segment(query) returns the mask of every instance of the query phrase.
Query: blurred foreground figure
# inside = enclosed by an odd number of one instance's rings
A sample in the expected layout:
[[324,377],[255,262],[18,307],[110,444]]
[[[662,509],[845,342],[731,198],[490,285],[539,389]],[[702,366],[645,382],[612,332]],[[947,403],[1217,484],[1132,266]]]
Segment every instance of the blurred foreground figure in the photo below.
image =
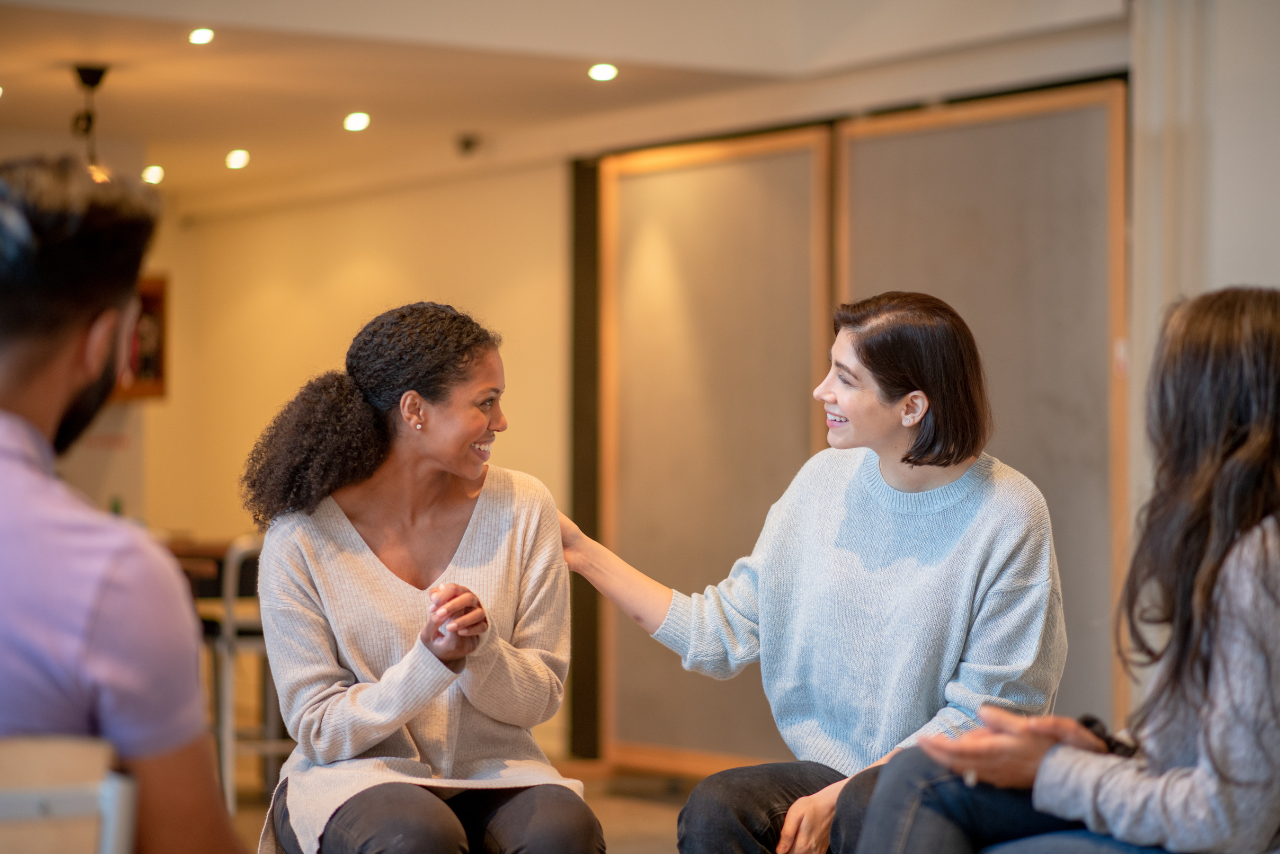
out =
[[82,162],[36,159],[0,164],[0,687],[0,737],[59,733],[107,738],[138,786],[137,851],[240,851],[220,798],[198,675],[198,628],[185,585],[174,559],[141,529],[94,509],[54,475],[54,462],[87,428],[115,386],[140,308],[135,282],[157,216],[154,198],[118,181],[95,182]]

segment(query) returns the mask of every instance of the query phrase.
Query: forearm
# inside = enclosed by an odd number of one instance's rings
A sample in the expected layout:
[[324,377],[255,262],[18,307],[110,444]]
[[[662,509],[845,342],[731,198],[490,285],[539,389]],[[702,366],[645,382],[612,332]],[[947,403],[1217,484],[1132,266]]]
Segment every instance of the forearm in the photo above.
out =
[[571,568],[583,576],[603,595],[650,634],[656,632],[665,618],[672,600],[672,590],[647,576],[624,561],[599,543],[584,537],[582,545],[576,549],[570,561]]
[[[409,653],[398,663],[384,672],[379,682],[342,685],[344,674],[332,668],[317,667],[313,670],[296,674],[296,679],[279,682],[289,730],[308,759],[318,765],[352,758],[384,740],[441,694],[458,678],[458,674],[440,662],[419,642],[415,642]],[[296,683],[305,683],[306,688],[299,690]]]
[[137,783],[137,817],[135,851],[139,854],[162,854],[174,851],[184,851],[199,854],[240,854],[245,850],[236,837],[223,803],[222,792],[217,783],[212,745],[208,736],[202,736],[184,746],[157,756],[124,761],[124,767]]
[[563,701],[565,674],[567,670],[567,658],[540,649],[518,649],[500,638],[488,638],[480,649],[470,655],[458,683],[473,706],[490,717],[505,723],[530,728],[552,717]]

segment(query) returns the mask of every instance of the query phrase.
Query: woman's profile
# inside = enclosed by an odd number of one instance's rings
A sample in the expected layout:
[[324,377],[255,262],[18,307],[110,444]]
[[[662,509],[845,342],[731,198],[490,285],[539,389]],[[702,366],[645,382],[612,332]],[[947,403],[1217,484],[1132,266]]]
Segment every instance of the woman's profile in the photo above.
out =
[[725,679],[758,661],[774,719],[797,761],[735,769],[710,776],[695,788],[679,819],[679,846],[684,854],[725,851],[800,854],[853,851],[879,767],[889,755],[932,733],[957,734],[977,726],[976,712],[985,702],[1028,713],[1049,710],[1067,654],[1058,577],[1046,502],[1028,479],[984,452],[992,422],[979,350],[967,325],[947,303],[926,294],[894,292],[842,306],[835,314],[830,373],[813,393],[826,409],[829,448],[810,459],[770,511],[752,554],[737,561],[724,582],[691,596],[664,587],[561,520],[569,568],[580,573],[659,641],[681,655],[685,668]]
[[600,825],[581,797],[581,783],[560,777],[533,739],[530,728],[554,715],[562,702],[569,655],[568,574],[561,551],[555,503],[535,478],[487,464],[495,437],[508,427],[500,405],[505,383],[498,337],[450,306],[419,302],[380,314],[355,335],[342,370],[312,379],[269,425],[250,456],[243,482],[247,506],[266,530],[259,579],[264,634],[283,716],[298,745],[283,770],[259,850],[332,854],[378,851],[451,852],[516,850],[549,854],[604,851]]

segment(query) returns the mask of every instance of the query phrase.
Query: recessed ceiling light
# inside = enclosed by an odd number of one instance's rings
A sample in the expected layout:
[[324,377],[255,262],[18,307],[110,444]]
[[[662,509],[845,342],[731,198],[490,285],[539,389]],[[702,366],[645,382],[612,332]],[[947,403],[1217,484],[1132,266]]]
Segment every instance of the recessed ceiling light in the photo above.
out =
[[164,169],[158,165],[151,165],[144,169],[141,176],[143,181],[150,184],[158,184],[164,179]]
[[214,37],[214,33],[211,29],[205,28],[199,28],[192,31],[189,35],[189,41],[193,44],[201,45],[210,43]]
[[349,131],[361,131],[367,128],[370,122],[370,118],[368,114],[363,112],[355,112],[346,116],[343,123],[344,128]]
[[602,63],[591,66],[588,73],[593,80],[602,81],[609,81],[614,79],[618,74],[618,70],[614,65],[606,63]]
[[228,153],[225,160],[227,167],[231,169],[240,169],[245,167],[249,162],[250,156],[246,150],[238,149]]

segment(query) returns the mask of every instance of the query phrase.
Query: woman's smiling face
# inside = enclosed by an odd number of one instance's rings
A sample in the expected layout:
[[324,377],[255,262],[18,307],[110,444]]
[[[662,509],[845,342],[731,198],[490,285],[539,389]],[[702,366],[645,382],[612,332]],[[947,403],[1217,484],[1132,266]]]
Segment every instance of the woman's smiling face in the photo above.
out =
[[870,372],[858,359],[852,332],[841,330],[831,348],[831,367],[826,377],[813,393],[815,398],[823,403],[828,431],[827,440],[831,447],[841,449],[868,447],[883,457],[885,451],[897,447],[912,430],[903,420],[910,417],[904,413],[903,401],[891,403],[882,400],[880,390]]
[[443,468],[464,479],[473,480],[480,477],[491,454],[491,447],[497,433],[507,429],[507,422],[501,408],[501,397],[506,387],[502,359],[495,348],[474,360],[466,379],[454,386],[445,400],[438,403],[423,402],[422,411],[425,416],[420,434],[424,452],[436,460]]

